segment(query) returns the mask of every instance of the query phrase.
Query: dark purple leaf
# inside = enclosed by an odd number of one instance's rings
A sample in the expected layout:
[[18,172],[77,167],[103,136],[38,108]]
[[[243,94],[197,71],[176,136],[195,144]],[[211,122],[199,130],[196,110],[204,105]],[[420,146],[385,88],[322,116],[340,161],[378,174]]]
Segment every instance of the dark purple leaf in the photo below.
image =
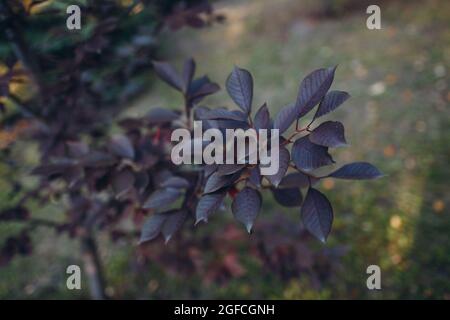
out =
[[247,122],[231,120],[217,120],[217,128],[222,129],[238,129],[236,128],[246,129],[250,128],[249,124]]
[[166,244],[172,237],[181,227],[185,221],[188,215],[188,211],[184,209],[179,209],[181,210],[176,210],[169,212],[166,213],[167,217],[162,227],[161,231],[165,239]]
[[181,77],[175,69],[169,63],[165,62],[160,62],[154,61],[153,64],[155,71],[162,80],[176,89],[180,91],[184,90],[183,89],[183,81]]
[[305,136],[295,141],[291,151],[292,155],[292,159],[298,169],[306,171],[310,171],[318,168],[324,166],[334,163],[333,159],[329,154],[327,150],[328,148],[314,144],[310,141],[308,136]]
[[116,198],[119,199],[121,198],[129,192],[134,186],[135,179],[134,175],[131,170],[127,169],[124,169],[113,176],[112,182],[112,186],[114,190]]
[[329,91],[325,96],[320,103],[315,115],[314,118],[318,118],[336,109],[337,108],[347,100],[350,96],[347,92],[341,91]]
[[217,193],[212,193],[204,195],[201,197],[197,205],[196,212],[196,224],[202,221],[207,222],[210,215],[214,213],[220,206],[225,198],[226,192],[215,192]]
[[205,165],[203,166],[204,174],[205,178],[207,178],[218,169],[218,165],[216,164],[212,164],[210,165]]
[[65,163],[54,163],[56,164],[52,164],[42,165],[37,167],[32,170],[31,173],[33,175],[40,175],[48,177],[57,175],[61,175],[67,170],[73,166],[73,165]]
[[296,107],[294,104],[290,104],[285,106],[280,110],[276,116],[273,124],[273,128],[275,129],[279,129],[279,133],[280,135],[286,131],[296,119],[297,114]]
[[260,193],[256,190],[249,187],[245,187],[237,194],[232,203],[232,211],[236,219],[245,225],[246,228],[249,234],[250,233],[254,222],[260,210],[262,201]]
[[237,110],[233,110],[231,111],[224,108],[217,108],[219,109],[214,109],[209,111],[203,112],[201,112],[199,116],[197,112],[198,119],[205,120],[215,120],[219,119],[230,120],[242,121],[243,122],[247,120],[247,115],[245,114],[241,111]]
[[162,108],[153,108],[148,112],[146,116],[146,120],[150,123],[154,124],[155,123],[167,123],[175,120],[179,118],[179,115],[175,112],[171,110]]
[[154,214],[145,221],[143,226],[142,229],[139,244],[155,239],[160,233],[164,223],[166,220],[168,216],[164,213],[156,213],[158,214]]
[[316,184],[319,180],[318,178],[313,177],[309,177],[305,174],[300,172],[294,172],[296,173],[291,173],[285,176],[281,181],[278,187],[281,188],[304,188],[309,187],[310,180],[312,185]]
[[116,161],[115,157],[110,154],[98,151],[91,151],[90,153],[83,157],[81,161],[82,165],[86,166],[87,167],[97,167],[95,168],[111,166],[116,163]]
[[217,174],[222,176],[224,175],[228,175],[233,174],[239,171],[245,167],[245,164],[222,164],[218,166]]
[[147,187],[149,185],[150,179],[148,174],[144,171],[145,172],[141,172],[135,175],[135,180],[134,187],[140,192],[144,192],[144,191]]
[[283,146],[282,145],[279,149],[279,167],[278,172],[274,175],[269,175],[265,176],[271,183],[273,185],[277,187],[285,175],[289,166],[290,158],[290,154],[288,150]]
[[270,116],[266,103],[264,103],[258,110],[254,117],[254,122],[253,120],[254,127],[256,130],[263,129],[269,129],[270,127]]
[[259,166],[255,166],[254,168],[250,169],[250,171],[249,182],[255,186],[255,187],[259,188],[261,185],[262,176],[261,175]]
[[134,159],[135,153],[134,148],[131,142],[126,136],[118,134],[118,135],[113,136],[109,145],[109,150],[110,148],[111,152],[120,157],[128,158],[130,159]]
[[253,92],[253,80],[251,74],[247,70],[234,67],[232,72],[227,79],[226,83],[226,87],[228,92],[230,96],[237,105],[246,113],[250,113],[252,104]]
[[195,61],[192,58],[188,59],[184,62],[183,71],[183,92],[188,94],[188,90],[191,84],[193,77],[195,73],[196,66]]
[[272,188],[271,190],[276,201],[280,204],[286,207],[296,207],[301,205],[302,201],[302,196],[301,191],[297,188],[290,188],[280,189]]
[[347,145],[345,137],[344,128],[343,124],[337,121],[328,121],[321,124],[316,128],[312,132],[309,136],[310,141],[316,144],[327,147],[339,147]]
[[160,185],[160,187],[165,188],[176,188],[180,189],[184,188],[188,188],[190,185],[189,181],[187,179],[180,177],[172,176],[174,177],[167,178],[169,179],[163,181]]
[[179,189],[171,188],[166,188],[162,189],[159,189],[152,193],[148,199],[144,202],[143,207],[145,209],[156,209],[161,207],[165,207],[170,205],[175,201],[181,196],[181,193]]
[[355,162],[343,166],[327,176],[342,179],[356,180],[369,179],[376,179],[382,177],[384,174],[377,169],[376,167],[369,163],[365,162]]
[[1,221],[20,220],[24,220],[28,219],[30,215],[29,210],[21,206],[17,206],[19,207],[9,208],[11,209],[6,209],[0,212],[0,219]]
[[203,77],[194,80],[191,84],[189,90],[189,98],[193,103],[197,103],[206,96],[214,93],[221,89],[220,88],[216,83],[211,82],[209,78],[207,76],[203,76]]
[[68,141],[66,143],[68,147],[68,152],[71,157],[79,158],[88,154],[89,153],[89,149],[88,145],[83,142],[77,141]]
[[296,103],[297,119],[307,114],[312,108],[319,103],[321,99],[325,96],[331,85],[333,81],[336,67],[333,67],[325,69],[319,69],[312,72],[307,76],[303,80],[300,86],[298,95]]
[[216,172],[210,175],[208,179],[204,188],[204,194],[211,193],[216,191],[222,188],[230,185],[235,181],[238,179],[241,174],[241,171],[239,171],[235,173],[234,174],[221,176]]
[[325,242],[331,230],[333,219],[333,210],[330,203],[326,197],[322,193],[317,190],[313,188],[309,188],[308,192],[302,206],[301,211],[302,219],[305,226],[308,231],[321,241]]

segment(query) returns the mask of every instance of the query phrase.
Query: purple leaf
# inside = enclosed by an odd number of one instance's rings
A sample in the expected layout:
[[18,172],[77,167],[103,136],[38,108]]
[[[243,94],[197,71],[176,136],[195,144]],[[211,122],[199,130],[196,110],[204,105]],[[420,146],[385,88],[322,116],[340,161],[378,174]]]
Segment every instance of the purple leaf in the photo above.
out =
[[335,171],[328,175],[328,177],[332,177],[342,179],[356,180],[369,179],[376,179],[382,177],[384,174],[377,169],[376,167],[369,163],[365,162],[355,162],[343,166]]
[[70,141],[66,142],[68,148],[68,152],[71,157],[79,158],[88,154],[89,153],[89,149],[88,145],[83,142],[79,141]]
[[280,135],[286,131],[296,119],[297,113],[296,107],[294,104],[290,104],[285,106],[280,110],[276,116],[273,124],[273,128],[275,129],[279,129],[279,133]]
[[310,171],[318,168],[324,166],[332,164],[334,162],[327,150],[329,148],[314,144],[310,141],[308,136],[305,136],[295,141],[291,151],[292,155],[292,159],[298,169],[306,171]]
[[216,83],[211,82],[209,78],[207,76],[203,76],[203,77],[193,80],[189,88],[189,98],[192,102],[193,103],[197,103],[206,96],[214,93],[221,89],[220,88]]
[[255,167],[250,169],[250,174],[249,179],[248,181],[256,187],[259,188],[261,185],[262,176],[261,175],[259,166],[255,166]]
[[307,114],[314,106],[318,104],[325,95],[329,89],[333,81],[336,67],[333,67],[325,69],[319,69],[312,72],[302,80],[296,102],[297,118],[299,118]]
[[183,209],[178,210],[170,211],[164,214],[167,216],[167,217],[163,224],[161,231],[165,239],[166,244],[172,237],[181,227],[185,221],[188,215],[188,211]]
[[344,128],[343,124],[337,121],[328,121],[321,124],[316,128],[312,132],[309,136],[310,141],[316,144],[327,147],[339,147],[347,145],[344,132]]
[[120,157],[132,159],[134,159],[135,153],[134,148],[130,140],[125,135],[121,135],[120,134],[113,136],[109,145],[109,150],[110,148],[111,152]]
[[245,164],[223,164],[218,166],[217,174],[221,176],[233,174],[239,171],[245,167]]
[[195,73],[196,66],[195,61],[192,58],[188,59],[184,62],[183,71],[183,93],[187,93],[191,84],[193,77]]
[[232,72],[227,79],[226,83],[226,87],[229,94],[233,101],[246,113],[250,113],[252,104],[253,92],[253,80],[251,74],[247,70],[234,67]]
[[241,175],[241,171],[239,171],[235,173],[234,174],[221,176],[216,172],[210,175],[208,179],[204,188],[204,194],[211,193],[216,191],[222,188],[230,185]]
[[148,122],[149,123],[153,124],[166,123],[173,121],[179,118],[179,114],[171,110],[157,107],[150,110],[145,117]]
[[303,199],[302,196],[301,191],[297,188],[292,188],[280,189],[272,188],[271,190],[276,201],[280,204],[286,207],[296,207],[301,205]]
[[19,206],[11,208],[0,211],[0,221],[23,220],[27,220],[30,216],[30,213],[27,208],[20,206]]
[[83,166],[90,167],[98,167],[96,168],[110,166],[116,163],[116,159],[110,154],[98,151],[93,151],[83,157],[81,162]]
[[148,199],[144,202],[143,208],[146,209],[156,209],[161,207],[165,207],[172,204],[175,201],[181,196],[181,194],[180,190],[173,188],[167,188],[163,189],[159,189],[152,193]]
[[250,233],[255,219],[260,211],[262,199],[260,193],[256,190],[249,187],[245,187],[237,194],[232,203],[232,211],[236,219],[245,225],[246,228],[249,234]]
[[304,188],[309,187],[310,180],[312,185],[316,184],[319,180],[318,178],[313,177],[309,177],[305,174],[300,172],[294,172],[296,173],[291,173],[285,176],[281,181],[278,187],[281,188],[293,188],[295,187],[300,188]]
[[217,170],[218,166],[217,164],[212,164],[210,165],[204,165],[203,168],[205,178],[207,178],[213,173]]
[[184,90],[183,89],[183,81],[181,77],[175,69],[169,63],[165,62],[160,62],[154,61],[153,64],[155,71],[160,78],[168,84],[174,88],[180,91]]
[[333,219],[333,210],[330,203],[326,197],[322,193],[317,190],[313,188],[309,188],[309,189],[301,209],[301,213],[303,222],[307,230],[322,242],[326,242],[327,237],[331,230]]
[[116,198],[119,199],[123,197],[125,195],[132,189],[134,185],[135,179],[134,175],[130,169],[124,169],[113,176],[112,182],[112,186],[114,190]]
[[272,175],[269,175],[265,176],[271,183],[273,186],[277,187],[285,175],[289,166],[290,158],[290,154],[288,150],[283,146],[282,145],[279,149],[279,168],[276,174]]
[[318,118],[336,109],[337,108],[347,100],[350,96],[347,92],[341,91],[331,91],[326,94],[326,95],[322,100],[320,103],[315,115],[314,118]]
[[269,129],[270,127],[270,116],[266,103],[264,103],[258,110],[254,117],[254,119],[253,123],[256,130],[263,129]]
[[175,188],[179,189],[188,188],[190,185],[189,181],[187,179],[180,177],[172,176],[174,177],[167,178],[169,179],[163,181],[160,185],[160,187],[165,188]]
[[145,221],[143,226],[142,229],[139,243],[141,244],[145,242],[150,241],[156,238],[160,233],[164,223],[166,221],[167,217],[166,213],[156,213],[158,214],[154,214]]
[[201,221],[207,222],[210,215],[214,213],[220,206],[225,198],[226,192],[219,192],[215,193],[212,193],[204,195],[201,197],[197,205],[196,212],[196,220],[195,225]]
[[205,120],[215,120],[219,119],[230,120],[243,121],[243,122],[247,120],[247,115],[245,114],[241,111],[237,110],[233,110],[231,111],[224,108],[219,108],[217,109],[212,109],[214,110],[200,112],[198,119]]

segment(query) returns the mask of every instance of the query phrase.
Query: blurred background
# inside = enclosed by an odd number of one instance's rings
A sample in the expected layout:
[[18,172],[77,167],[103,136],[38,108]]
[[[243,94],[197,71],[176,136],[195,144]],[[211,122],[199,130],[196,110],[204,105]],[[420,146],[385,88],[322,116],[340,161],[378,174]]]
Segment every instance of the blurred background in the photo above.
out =
[[[271,299],[450,299],[450,195],[448,191],[450,150],[450,86],[450,2],[445,0],[403,1],[380,1],[382,30],[368,30],[366,8],[371,1],[339,0],[232,0],[213,2],[213,13],[200,10],[186,14],[187,5],[173,4],[178,1],[156,1],[154,6],[133,6],[127,27],[113,39],[108,38],[102,51],[117,53],[116,60],[101,59],[92,67],[95,87],[104,103],[116,106],[107,111],[116,120],[126,116],[142,116],[153,106],[177,108],[183,104],[180,96],[155,77],[148,63],[155,58],[171,61],[180,68],[182,61],[189,57],[195,58],[200,74],[206,74],[223,88],[226,78],[234,65],[249,69],[255,78],[255,106],[266,102],[272,115],[283,106],[295,99],[301,79],[314,69],[339,64],[332,89],[348,91],[352,97],[332,116],[345,124],[349,147],[333,151],[338,163],[366,160],[380,168],[388,176],[375,181],[349,181],[323,180],[318,187],[329,197],[335,212],[334,227],[326,245],[321,244],[300,230],[299,208],[283,208],[276,204],[270,194],[264,197],[263,209],[250,236],[233,219],[228,206],[208,224],[185,228],[182,233],[166,245],[161,240],[144,247],[137,247],[137,238],[115,238],[101,231],[96,235],[108,294],[111,298],[162,299],[266,298]],[[68,264],[82,264],[78,241],[65,234],[60,235],[44,227],[37,227],[30,234],[34,250],[16,256],[0,266],[0,299],[31,298],[89,299],[90,294],[84,278],[81,291],[67,291],[65,270]],[[36,165],[38,156],[35,144],[20,137],[27,124],[23,121],[13,121],[17,106],[5,98],[2,103],[2,126],[0,130],[0,209],[8,208],[18,201],[20,193],[11,181],[22,181],[26,186],[34,183],[28,172]],[[71,56],[77,53],[66,48],[70,42],[84,41],[92,36],[96,21],[83,21],[81,33],[66,36],[65,12],[60,21],[40,21],[36,28],[26,30],[26,42],[41,51],[61,50],[60,55]],[[44,205],[37,203],[27,204],[34,217],[58,221],[64,216],[60,202],[56,199]],[[382,269],[382,290],[369,291],[366,286],[366,268],[374,263]],[[12,44],[7,38],[0,38],[0,75],[5,75],[9,67],[20,71],[20,62],[10,65],[7,60]],[[4,245],[12,235],[20,233],[25,224],[19,221],[0,221],[0,244]],[[7,89],[26,101],[33,91],[29,78],[24,78]],[[205,100],[209,106],[232,105],[224,89]],[[50,1],[53,9],[60,10],[68,5],[63,1]],[[12,171],[8,165],[9,159],[20,160],[20,167]],[[42,8],[33,6],[28,13],[38,15]],[[124,8],[132,6],[123,0]]]

